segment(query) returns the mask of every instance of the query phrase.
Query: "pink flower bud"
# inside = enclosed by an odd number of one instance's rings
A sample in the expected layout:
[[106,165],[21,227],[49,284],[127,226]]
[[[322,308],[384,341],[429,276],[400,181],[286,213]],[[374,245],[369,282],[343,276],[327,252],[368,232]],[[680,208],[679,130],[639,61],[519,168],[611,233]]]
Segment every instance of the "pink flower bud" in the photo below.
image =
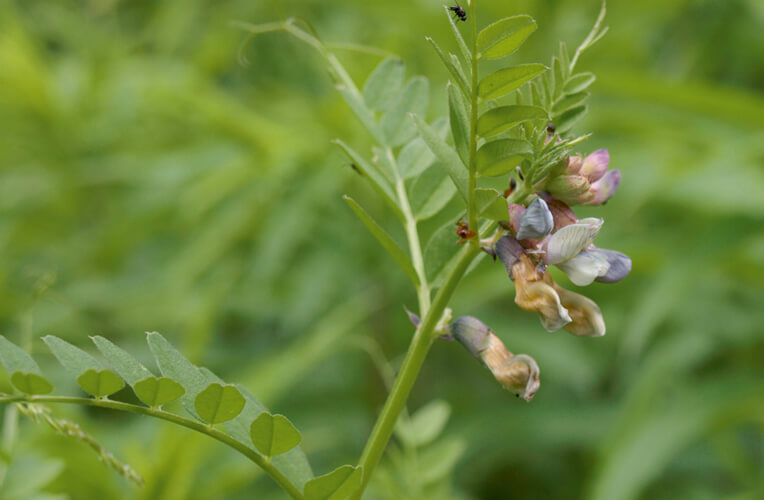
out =
[[592,184],[590,192],[591,190],[592,198],[583,203],[590,205],[598,205],[607,202],[615,193],[620,183],[621,175],[619,170],[612,170],[607,172],[606,172],[604,176]]
[[584,176],[591,182],[597,181],[599,179],[604,175],[608,167],[610,158],[607,149],[600,149],[593,152],[584,159],[578,174]]

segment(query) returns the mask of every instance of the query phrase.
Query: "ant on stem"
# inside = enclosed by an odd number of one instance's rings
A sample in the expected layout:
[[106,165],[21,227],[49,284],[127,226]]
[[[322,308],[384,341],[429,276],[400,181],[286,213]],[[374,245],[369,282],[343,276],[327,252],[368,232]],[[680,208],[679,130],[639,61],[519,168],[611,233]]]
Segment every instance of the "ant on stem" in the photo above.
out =
[[455,14],[455,19],[461,20],[462,21],[466,21],[467,19],[467,15],[463,8],[457,3],[457,5],[451,6],[447,8]]

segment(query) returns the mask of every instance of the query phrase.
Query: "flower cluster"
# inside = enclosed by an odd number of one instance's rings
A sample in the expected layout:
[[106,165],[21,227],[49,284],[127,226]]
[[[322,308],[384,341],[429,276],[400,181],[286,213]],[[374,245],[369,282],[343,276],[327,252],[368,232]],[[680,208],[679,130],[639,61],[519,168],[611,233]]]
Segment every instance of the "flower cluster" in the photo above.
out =
[[603,336],[606,329],[599,307],[589,298],[562,288],[553,281],[547,266],[554,265],[564,271],[575,285],[586,286],[594,281],[613,283],[622,279],[631,271],[631,260],[624,253],[595,247],[593,242],[605,221],[598,218],[578,219],[570,206],[577,204],[595,205],[604,203],[615,193],[620,181],[620,171],[608,170],[609,156],[607,150],[601,149],[583,158],[579,155],[566,158],[553,173],[528,206],[513,204],[509,206],[509,235],[504,236],[496,243],[494,251],[504,264],[511,279],[515,282],[516,292],[515,302],[522,308],[539,314],[543,326],[550,332],[563,328],[576,336]]

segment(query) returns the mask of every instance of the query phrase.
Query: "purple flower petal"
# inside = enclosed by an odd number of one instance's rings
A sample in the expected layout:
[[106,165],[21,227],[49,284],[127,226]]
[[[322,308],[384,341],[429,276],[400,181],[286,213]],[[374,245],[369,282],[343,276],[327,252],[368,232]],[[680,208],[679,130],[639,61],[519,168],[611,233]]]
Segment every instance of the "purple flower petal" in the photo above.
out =
[[586,157],[579,171],[579,175],[585,176],[590,182],[594,182],[600,179],[605,173],[608,167],[610,159],[608,151],[605,149],[599,149]]
[[620,252],[613,250],[596,248],[589,251],[591,253],[595,253],[600,255],[607,260],[610,265],[606,274],[596,278],[596,281],[606,283],[612,283],[617,282],[626,277],[630,272],[632,268],[632,261],[628,256]]
[[512,273],[511,271],[513,266],[525,252],[525,251],[521,244],[514,238],[508,235],[505,235],[497,241],[494,248],[495,254],[505,265],[508,275],[512,278]]
[[588,205],[597,205],[602,204],[609,200],[614,195],[617,190],[621,180],[621,175],[619,170],[612,170],[605,173],[605,175],[600,179],[593,183],[590,190],[594,197],[584,203]]

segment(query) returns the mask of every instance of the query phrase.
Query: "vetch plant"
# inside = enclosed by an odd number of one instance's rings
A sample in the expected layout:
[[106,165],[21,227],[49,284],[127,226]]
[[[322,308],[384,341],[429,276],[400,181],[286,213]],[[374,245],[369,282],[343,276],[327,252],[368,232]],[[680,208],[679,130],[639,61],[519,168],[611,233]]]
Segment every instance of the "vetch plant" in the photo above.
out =
[[[323,44],[309,24],[295,19],[257,26],[243,25],[253,36],[283,30],[316,49],[325,61],[337,89],[376,144],[367,155],[341,140],[335,142],[396,217],[407,236],[407,249],[403,249],[358,201],[346,195],[347,204],[416,288],[417,311],[408,313],[416,332],[358,462],[316,477],[301,446],[302,435],[285,416],[271,413],[242,386],[226,383],[206,368],[194,366],[159,333],[147,333],[147,342],[159,371],[153,371],[104,337],[91,337],[102,360],[51,334],[42,340],[88,397],[51,395],[55,387],[26,352],[0,335],[0,359],[18,393],[0,396],[0,402],[15,404],[19,411],[93,447],[108,465],[140,484],[140,475],[104,450],[75,424],[54,417],[47,405],[55,403],[88,405],[156,417],[207,435],[237,450],[269,474],[291,498],[313,500],[361,499],[394,431],[411,450],[429,444],[439,432],[424,429],[441,429],[449,415],[446,403],[432,403],[411,417],[401,414],[431,345],[439,339],[459,341],[509,391],[529,402],[540,388],[540,368],[530,355],[512,353],[487,324],[469,314],[453,319],[449,303],[461,280],[485,254],[500,259],[515,287],[515,302],[523,309],[537,313],[545,330],[564,329],[577,336],[602,337],[607,329],[600,308],[587,297],[560,287],[552,278],[548,266],[557,266],[578,286],[619,281],[629,273],[632,264],[626,254],[593,246],[596,235],[605,227],[603,218],[577,218],[572,205],[602,205],[614,195],[622,178],[618,170],[609,169],[610,156],[604,148],[583,156],[574,149],[590,136],[572,134],[573,126],[587,111],[588,89],[596,77],[576,69],[582,53],[606,34],[604,5],[591,31],[571,55],[563,42],[549,66],[538,63],[508,64],[485,75],[481,70],[483,60],[507,61],[537,28],[531,16],[509,16],[478,30],[475,0],[460,8],[444,7],[458,53],[445,52],[435,40],[426,38],[451,75],[446,87],[449,115],[429,122],[425,119],[429,92],[428,80],[420,76],[406,80],[404,64],[394,57],[383,60],[361,88],[354,82],[328,45]],[[420,222],[445,214],[448,221],[425,242],[420,234]],[[141,404],[116,401],[108,398],[129,384]],[[460,207],[458,215],[447,212],[455,196]]]

